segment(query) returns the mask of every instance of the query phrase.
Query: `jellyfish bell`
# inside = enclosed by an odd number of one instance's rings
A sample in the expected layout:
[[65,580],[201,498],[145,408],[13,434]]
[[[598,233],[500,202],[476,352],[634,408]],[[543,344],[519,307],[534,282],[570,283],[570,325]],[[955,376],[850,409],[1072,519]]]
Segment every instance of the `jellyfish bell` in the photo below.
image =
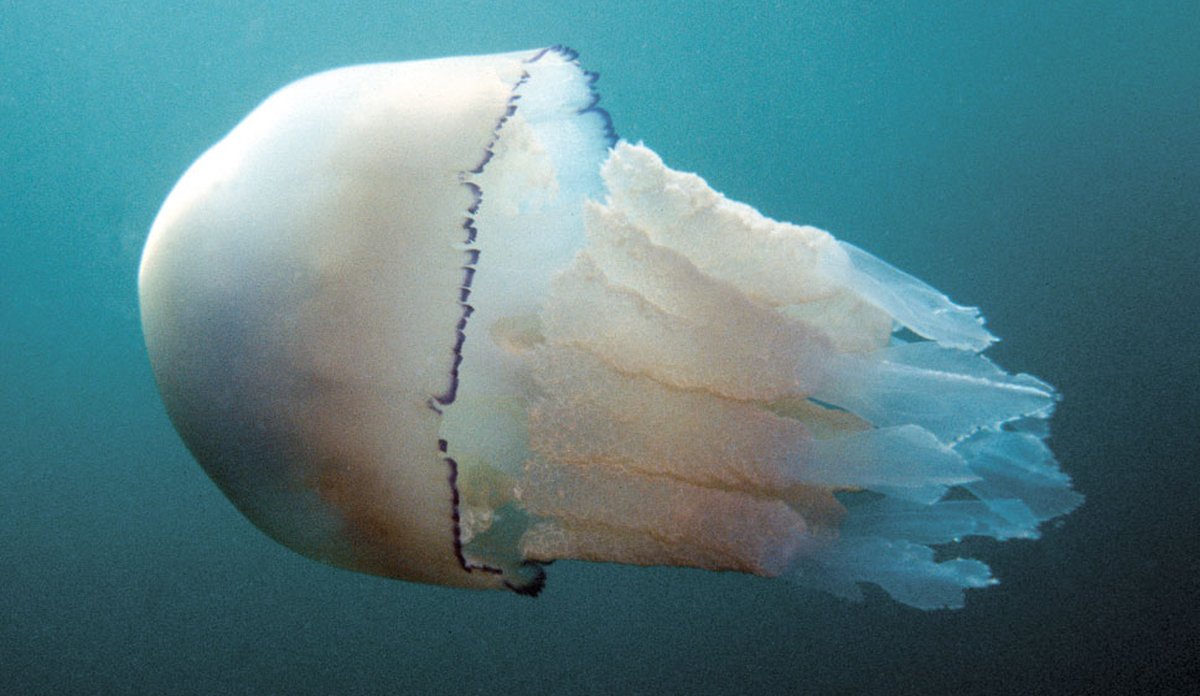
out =
[[442,585],[537,593],[545,580],[541,565],[559,558],[785,575],[851,598],[864,580],[917,607],[960,606],[964,589],[992,583],[986,564],[966,558],[935,562],[932,548],[967,536],[1034,537],[1041,522],[1069,511],[1080,502],[1043,442],[1056,394],[1044,381],[1003,371],[980,354],[992,341],[975,309],[957,306],[936,290],[820,230],[774,221],[715,192],[698,176],[671,170],[647,147],[617,140],[573,51],[555,49],[342,68],[298,80],[270,97],[190,167],[166,199],[147,240],[139,275],[142,323],[153,370],[170,418],[196,459],[238,509],[272,538],[312,558],[361,572]]

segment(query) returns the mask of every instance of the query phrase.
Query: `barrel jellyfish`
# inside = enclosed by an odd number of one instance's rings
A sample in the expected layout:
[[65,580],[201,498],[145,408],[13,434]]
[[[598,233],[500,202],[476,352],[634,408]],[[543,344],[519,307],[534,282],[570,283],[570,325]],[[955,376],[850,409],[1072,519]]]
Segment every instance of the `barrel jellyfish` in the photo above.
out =
[[699,176],[672,170],[648,147],[619,140],[574,52],[558,47],[516,53],[346,67],[300,79],[271,96],[189,168],[164,201],[146,242],[139,273],[141,317],[149,358],[169,417],[192,454],[238,510],[277,542],[317,560],[356,571],[423,583],[537,594],[545,582],[545,564],[561,559],[688,567],[786,577],[850,598],[862,597],[859,582],[874,583],[900,602],[923,608],[962,606],[965,590],[995,583],[983,561],[954,557],[963,537],[1034,538],[1042,522],[1070,511],[1080,500],[1044,442],[1057,393],[1034,376],[1008,373],[980,354],[993,340],[976,309],[957,305],[927,284],[814,227],[777,222],[714,191]]

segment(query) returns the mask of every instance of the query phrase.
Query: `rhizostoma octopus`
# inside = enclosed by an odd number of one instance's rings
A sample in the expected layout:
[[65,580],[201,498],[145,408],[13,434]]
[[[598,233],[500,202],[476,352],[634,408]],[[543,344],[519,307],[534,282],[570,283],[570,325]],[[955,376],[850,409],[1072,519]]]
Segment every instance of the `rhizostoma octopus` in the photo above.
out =
[[559,559],[682,566],[792,577],[847,597],[859,596],[858,581],[876,583],[898,600],[919,607],[962,606],[964,589],[994,583],[987,565],[972,559],[935,560],[933,547],[971,536],[1035,538],[1040,522],[1070,511],[1080,500],[1044,443],[1056,393],[1033,376],[1008,374],[980,354],[993,340],[975,309],[955,305],[933,288],[819,229],[777,222],[712,190],[699,176],[670,170],[653,150],[617,139],[574,52],[557,47],[505,54],[347,67],[301,79],[271,96],[193,164],[167,197],[147,240],[138,276],[143,326],[155,376],[170,418],[193,455],[238,509],[275,540],[313,558],[353,570],[426,583],[536,594],[544,582],[543,564]]

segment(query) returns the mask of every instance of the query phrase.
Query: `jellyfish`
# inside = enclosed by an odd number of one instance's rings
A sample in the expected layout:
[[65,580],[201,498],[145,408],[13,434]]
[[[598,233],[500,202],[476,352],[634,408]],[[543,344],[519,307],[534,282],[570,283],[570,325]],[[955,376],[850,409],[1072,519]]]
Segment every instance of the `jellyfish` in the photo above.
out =
[[305,77],[274,93],[189,168],[166,198],[148,236],[138,273],[141,317],[148,354],[167,413],[190,452],[236,508],[272,539],[313,559],[360,572],[422,583],[538,594],[555,559],[675,566],[783,577],[853,599],[871,582],[901,602],[923,608],[962,606],[965,590],[995,583],[983,561],[953,556],[963,537],[1034,538],[1042,521],[1067,513],[1081,501],[1045,443],[1057,392],[1035,376],[1007,373],[981,354],[993,341],[976,309],[957,305],[932,287],[820,229],[775,221],[716,192],[697,175],[672,170],[647,146],[619,140],[575,52],[557,47],[513,53],[353,66]]

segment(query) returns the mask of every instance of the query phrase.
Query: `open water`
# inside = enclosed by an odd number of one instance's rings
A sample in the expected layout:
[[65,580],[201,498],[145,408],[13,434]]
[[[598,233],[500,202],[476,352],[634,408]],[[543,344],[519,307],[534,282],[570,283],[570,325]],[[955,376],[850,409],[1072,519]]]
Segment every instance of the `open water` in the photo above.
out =
[[[646,2],[118,2],[0,1],[0,694],[951,694],[1194,693],[1197,686],[1200,489],[1200,5],[1194,2]],[[875,592],[857,605],[777,581],[697,571],[556,563],[539,599],[427,587],[358,575],[313,563],[273,543],[242,518],[202,473],[170,426],[154,386],[138,323],[135,269],[157,207],[186,166],[275,88],[303,75],[344,64],[514,50],[559,43],[578,49],[622,138],[649,144],[674,168],[702,173],[715,188],[776,218],[821,226],[928,281],[960,302],[980,306],[1001,342],[988,353],[1008,369],[1035,373],[1063,392],[1050,443],[1087,503],[1045,530],[1041,541],[976,544],[1003,584],[970,594],[963,610],[921,612]]]

